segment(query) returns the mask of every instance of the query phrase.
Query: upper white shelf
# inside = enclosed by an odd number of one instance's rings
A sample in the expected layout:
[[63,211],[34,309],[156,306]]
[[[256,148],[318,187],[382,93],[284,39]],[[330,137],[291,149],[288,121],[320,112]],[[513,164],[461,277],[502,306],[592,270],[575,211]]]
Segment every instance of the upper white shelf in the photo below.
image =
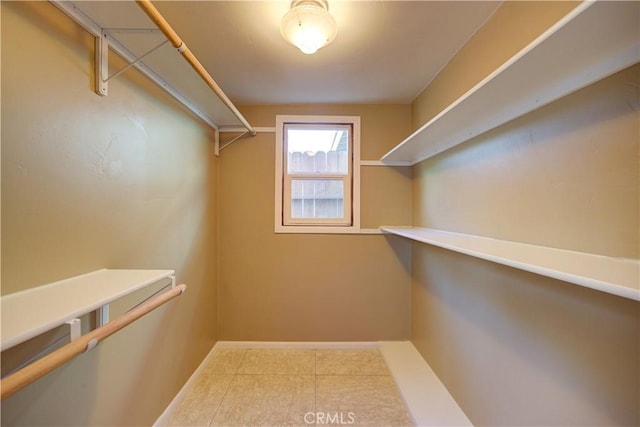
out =
[[420,128],[381,158],[381,162],[413,165],[576,91],[640,61],[640,2],[601,2],[583,2],[570,13]]
[[[215,129],[220,129],[230,126],[243,125],[226,104],[216,95],[169,43],[159,46],[166,38],[153,22],[134,1],[81,1],[49,0],[57,7],[91,34],[108,42],[109,49],[115,52],[205,122]],[[106,70],[110,77],[120,70]]]
[[515,242],[471,235],[423,228],[403,227],[381,227],[383,231],[472,256],[512,267],[627,298],[640,301],[640,260],[611,257]]
[[8,295],[1,296],[1,350],[3,351],[76,318],[99,308],[104,305],[144,287],[174,275],[174,270],[117,270],[104,269]]

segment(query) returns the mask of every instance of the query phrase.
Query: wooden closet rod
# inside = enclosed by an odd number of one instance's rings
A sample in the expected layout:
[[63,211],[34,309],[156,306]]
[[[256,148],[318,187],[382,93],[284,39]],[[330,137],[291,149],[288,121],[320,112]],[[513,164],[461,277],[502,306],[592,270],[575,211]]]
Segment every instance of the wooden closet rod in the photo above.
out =
[[218,85],[178,35],[150,1],[151,0],[135,0],[138,5],[165,35],[170,42],[181,54],[206,83],[238,119],[251,135],[255,136],[256,132]]
[[145,302],[114,320],[101,327],[97,328],[27,366],[1,380],[0,385],[1,392],[0,401],[11,395],[84,352],[92,349],[102,340],[177,296],[181,295],[186,289],[186,284],[181,284]]

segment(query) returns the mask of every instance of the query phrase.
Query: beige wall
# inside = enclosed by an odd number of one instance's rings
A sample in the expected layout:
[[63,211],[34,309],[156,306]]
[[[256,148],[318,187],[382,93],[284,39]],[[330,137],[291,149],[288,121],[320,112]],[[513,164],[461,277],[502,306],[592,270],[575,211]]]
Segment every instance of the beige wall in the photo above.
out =
[[[109,338],[92,351],[65,365],[2,403],[2,425],[150,425],[157,418],[216,340],[216,291],[214,209],[215,162],[212,151],[213,133],[150,83],[132,71],[111,81],[107,98],[93,94],[93,38],[47,2],[2,2],[2,294],[9,293],[102,268],[149,268],[176,269],[177,280],[190,286],[186,294]],[[137,302],[145,293],[141,292],[112,306],[112,317]],[[111,70],[122,67],[122,62],[113,62]]]
[[[474,423],[481,425],[637,425],[639,421],[640,306],[636,302],[417,243],[412,247],[412,340]],[[639,149],[638,90],[640,69],[637,65],[420,164],[413,168],[413,225],[467,233],[612,256],[639,258]],[[566,12],[566,5],[549,2],[530,4],[511,2],[504,4],[413,105],[414,128],[421,124],[499,65],[498,60],[485,64],[485,51],[489,58],[507,58]],[[513,42],[512,47],[495,42],[505,40]]]
[[[409,337],[409,314],[410,246],[408,242],[377,235],[328,235],[274,234],[274,173],[275,140],[273,133],[264,133],[252,138],[239,141],[224,150],[219,161],[219,272],[219,336],[223,340],[346,341],[405,339]],[[244,107],[240,109],[254,126],[275,126],[275,114],[361,115],[361,156],[363,160],[376,160],[409,132],[409,106],[326,106]],[[410,220],[410,171],[406,168],[362,168],[362,227],[374,228],[386,224],[407,224]]]
[[415,245],[413,249],[412,324],[412,341],[474,424],[486,426],[545,426],[638,425],[639,377],[639,308],[637,302],[529,273],[426,245]]
[[638,226],[639,222],[638,163],[638,93],[633,84],[638,81],[640,67],[636,66],[619,73],[473,140],[446,153],[423,162],[415,168],[413,219],[415,225],[612,256],[639,258]]

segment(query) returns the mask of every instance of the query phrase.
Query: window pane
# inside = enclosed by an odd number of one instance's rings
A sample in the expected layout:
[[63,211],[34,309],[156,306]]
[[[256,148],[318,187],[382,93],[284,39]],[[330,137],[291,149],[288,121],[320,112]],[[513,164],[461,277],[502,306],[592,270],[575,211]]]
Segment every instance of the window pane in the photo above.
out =
[[344,215],[344,184],[343,180],[333,179],[293,179],[291,182],[291,218],[342,218]]
[[287,155],[288,173],[306,174],[327,173],[348,174],[349,132],[344,126],[332,128],[330,124],[323,129],[313,128],[302,128],[286,127],[287,143]]

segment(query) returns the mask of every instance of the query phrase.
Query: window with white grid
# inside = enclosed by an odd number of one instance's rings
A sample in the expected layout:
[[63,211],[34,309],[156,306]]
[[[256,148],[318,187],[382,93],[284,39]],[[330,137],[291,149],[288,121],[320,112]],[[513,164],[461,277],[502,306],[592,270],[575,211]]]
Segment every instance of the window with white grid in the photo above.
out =
[[276,127],[276,231],[285,232],[343,232],[347,229],[355,229],[359,227],[359,134],[359,117],[343,116],[277,116]]

